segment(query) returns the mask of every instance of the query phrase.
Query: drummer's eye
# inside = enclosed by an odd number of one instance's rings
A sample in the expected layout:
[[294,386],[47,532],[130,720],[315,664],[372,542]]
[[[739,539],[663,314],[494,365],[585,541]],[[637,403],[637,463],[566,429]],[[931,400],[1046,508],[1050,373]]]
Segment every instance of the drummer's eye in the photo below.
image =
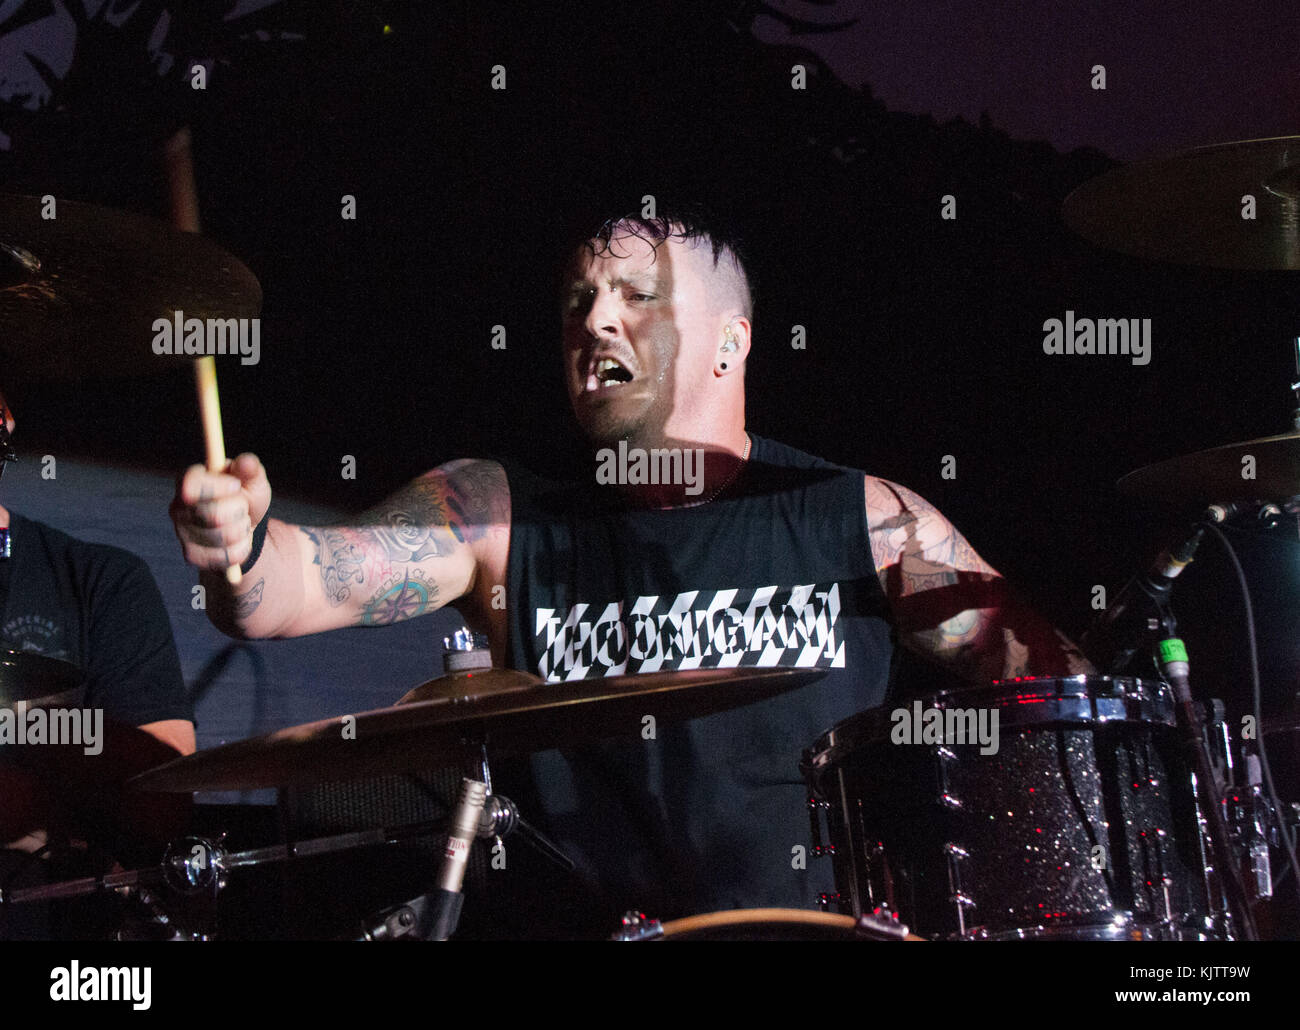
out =
[[595,288],[588,284],[577,284],[569,290],[564,300],[563,309],[567,318],[585,314],[590,310],[595,294]]

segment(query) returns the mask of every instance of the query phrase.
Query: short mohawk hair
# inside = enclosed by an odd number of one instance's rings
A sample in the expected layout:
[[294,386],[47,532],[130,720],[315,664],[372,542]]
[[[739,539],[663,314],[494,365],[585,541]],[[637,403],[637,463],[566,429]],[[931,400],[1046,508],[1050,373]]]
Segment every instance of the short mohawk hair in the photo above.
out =
[[606,218],[595,232],[583,233],[580,244],[593,258],[610,254],[619,257],[614,240],[620,236],[629,235],[645,241],[655,248],[670,240],[682,242],[707,241],[710,245],[715,269],[723,257],[730,257],[739,272],[748,294],[751,318],[755,299],[755,286],[750,269],[751,262],[747,243],[721,216],[700,202],[669,207],[659,203],[654,217],[647,217],[639,212]]

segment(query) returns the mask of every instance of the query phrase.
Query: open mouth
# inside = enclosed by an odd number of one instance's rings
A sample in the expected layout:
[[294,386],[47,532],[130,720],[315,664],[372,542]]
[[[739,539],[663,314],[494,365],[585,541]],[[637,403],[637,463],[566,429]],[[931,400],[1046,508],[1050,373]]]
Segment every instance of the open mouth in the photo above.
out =
[[632,381],[634,375],[616,359],[607,357],[596,362],[589,373],[585,387],[585,392],[593,392],[615,388]]

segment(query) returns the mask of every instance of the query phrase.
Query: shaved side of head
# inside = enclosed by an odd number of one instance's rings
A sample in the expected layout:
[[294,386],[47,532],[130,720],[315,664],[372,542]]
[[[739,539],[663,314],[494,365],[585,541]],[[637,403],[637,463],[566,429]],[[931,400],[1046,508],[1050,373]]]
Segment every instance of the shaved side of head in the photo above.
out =
[[738,312],[747,319],[752,319],[752,296],[747,277],[737,256],[729,248],[725,248],[714,258],[713,271],[713,280],[716,285],[715,295],[720,313]]
[[670,239],[686,245],[694,253],[702,247],[711,267],[706,270],[702,264],[700,269],[716,288],[717,309],[720,313],[738,314],[752,321],[754,306],[754,288],[748,271],[745,243],[725,222],[717,220],[713,214],[696,205],[669,211],[662,204],[660,217],[647,218],[632,214],[607,219],[594,234],[583,236],[582,248],[590,255],[603,253],[624,254],[628,245],[619,238],[629,236],[638,238],[656,247]]

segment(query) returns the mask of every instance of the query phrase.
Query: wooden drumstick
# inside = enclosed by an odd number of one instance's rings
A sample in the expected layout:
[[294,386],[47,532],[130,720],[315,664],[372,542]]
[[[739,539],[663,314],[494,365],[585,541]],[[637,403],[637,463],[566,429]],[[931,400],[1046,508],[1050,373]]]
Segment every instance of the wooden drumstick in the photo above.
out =
[[[165,156],[173,225],[182,231],[198,233],[200,228],[196,183],[193,166],[189,127],[182,127],[166,145]],[[195,383],[207,458],[206,465],[210,472],[224,472],[226,459],[214,357],[207,354],[195,363]],[[242,582],[242,574],[238,564],[226,568],[226,581],[234,587]]]
[[[195,374],[198,404],[205,445],[208,471],[222,472],[227,463],[222,426],[214,356],[208,355],[200,358],[195,365]],[[243,579],[239,565],[232,565],[226,569],[226,581],[233,586],[239,585]]]

